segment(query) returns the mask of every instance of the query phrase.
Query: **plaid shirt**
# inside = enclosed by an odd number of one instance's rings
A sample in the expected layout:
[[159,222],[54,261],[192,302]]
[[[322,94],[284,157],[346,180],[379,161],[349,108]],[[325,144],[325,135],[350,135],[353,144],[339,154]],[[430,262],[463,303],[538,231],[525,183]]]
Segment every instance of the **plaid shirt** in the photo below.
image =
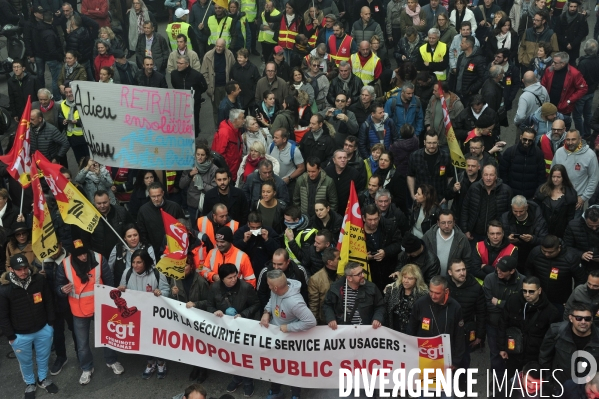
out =
[[439,149],[437,161],[436,161],[433,175],[430,174],[429,167],[425,157],[425,149],[419,149],[411,154],[409,160],[409,165],[408,176],[415,177],[415,189],[420,184],[429,184],[435,188],[437,195],[437,202],[440,202],[445,196],[448,185],[448,179],[455,175],[454,169],[448,152]]

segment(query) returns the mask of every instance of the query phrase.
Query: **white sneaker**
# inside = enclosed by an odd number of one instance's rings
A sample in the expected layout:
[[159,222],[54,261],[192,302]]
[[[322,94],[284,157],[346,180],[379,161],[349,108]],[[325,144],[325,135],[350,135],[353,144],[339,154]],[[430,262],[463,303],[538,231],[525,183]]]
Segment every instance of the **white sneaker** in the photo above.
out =
[[80,378],[79,383],[82,385],[86,385],[90,383],[92,374],[93,374],[94,370],[93,367],[91,370],[87,371],[83,371],[83,372]]
[[123,373],[124,371],[124,367],[118,362],[116,362],[112,364],[107,364],[107,367],[111,368],[113,370],[114,374],[119,375]]

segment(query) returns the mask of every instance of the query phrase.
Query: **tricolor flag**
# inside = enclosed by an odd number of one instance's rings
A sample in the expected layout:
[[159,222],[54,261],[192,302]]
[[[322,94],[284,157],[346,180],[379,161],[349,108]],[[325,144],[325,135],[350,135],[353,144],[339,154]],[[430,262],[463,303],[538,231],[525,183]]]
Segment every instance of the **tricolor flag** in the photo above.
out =
[[167,241],[167,247],[168,253],[161,258],[157,264],[157,269],[164,275],[178,280],[184,278],[184,271],[187,258],[187,253],[189,245],[189,237],[186,227],[172,216],[161,209],[161,213]]
[[348,262],[356,262],[361,264],[365,272],[367,280],[371,281],[370,267],[367,260],[367,253],[363,221],[357,194],[355,188],[354,181],[351,181],[349,198],[345,213],[337,246],[340,252],[340,258],[337,274],[344,275],[344,269]]
[[52,163],[47,159],[37,150],[33,155],[32,160],[41,171],[55,198],[61,215],[65,223],[75,225],[87,232],[92,233],[95,229],[100,220],[101,216],[99,212],[77,188],[60,173],[61,165]]
[[20,183],[23,188],[27,188],[31,183],[30,168],[31,164],[30,143],[30,129],[31,97],[29,96],[18,127],[17,128],[13,145],[8,155],[0,157],[0,161],[6,164],[8,173],[16,180]]
[[34,216],[32,234],[32,249],[37,258],[42,261],[58,252],[58,242],[45,198],[40,182],[40,175],[34,162],[31,166],[31,180],[34,202],[33,212]]
[[448,110],[443,90],[439,82],[438,89],[441,103],[443,111],[443,118],[446,131],[446,136],[452,162],[453,166],[456,167],[466,169],[466,161],[463,154],[454,132],[449,116]]

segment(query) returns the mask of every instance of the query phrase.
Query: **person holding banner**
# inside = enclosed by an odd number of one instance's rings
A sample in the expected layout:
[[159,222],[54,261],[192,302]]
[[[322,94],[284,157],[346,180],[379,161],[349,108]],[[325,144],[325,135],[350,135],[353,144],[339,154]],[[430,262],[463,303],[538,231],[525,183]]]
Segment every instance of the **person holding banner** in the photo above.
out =
[[[118,289],[124,293],[127,289],[144,292],[152,292],[155,297],[161,296],[170,297],[170,287],[166,277],[156,269],[154,260],[145,249],[137,249],[131,256],[131,267],[122,275]],[[166,363],[163,359],[149,358],[147,365],[142,375],[142,379],[149,379],[153,373],[157,371],[157,379],[164,379],[167,372]]]
[[[300,293],[301,285],[299,281],[287,278],[282,270],[272,270],[267,273],[267,282],[271,292],[270,299],[264,310],[260,323],[261,326],[268,328],[270,324],[278,327],[284,333],[289,333],[307,331],[317,325],[316,319],[305,302]],[[273,382],[266,399],[282,399],[286,396],[281,390],[281,384]],[[299,399],[301,392],[301,388],[295,387],[291,387],[292,393],[292,399]]]
[[[79,381],[82,386],[90,383],[94,368],[93,356],[90,346],[90,327],[95,314],[94,296],[95,284],[103,284],[109,286],[114,286],[113,274],[105,258],[101,255],[92,251],[80,240],[75,240],[71,254],[64,259],[61,266],[56,269],[55,290],[61,297],[68,297],[69,303],[73,317],[74,330],[79,364],[83,371]],[[117,353],[112,349],[105,347],[104,352],[105,363],[117,375],[124,373],[124,368],[117,360]]]
[[[57,126],[61,131],[61,132],[66,134],[69,144],[73,150],[76,162],[81,162],[83,157],[89,156],[89,148],[84,137],[84,131],[75,100],[73,90],[70,86],[70,81],[65,85],[64,90],[65,100],[60,103],[60,112],[58,115]],[[63,165],[66,166],[66,157],[62,161]]]
[[[146,250],[154,262],[156,262],[156,258],[152,247],[141,240],[139,232],[135,224],[131,222],[125,225],[123,229],[122,239],[126,242],[126,247],[122,242],[118,241],[110,253],[108,263],[113,271],[115,281],[120,282],[122,276],[131,266],[132,254],[138,250]],[[108,232],[106,234],[112,234],[114,233]]]
[[418,265],[412,264],[407,264],[400,270],[395,282],[385,287],[384,298],[386,309],[386,313],[385,326],[401,333],[406,333],[410,318],[414,302],[428,293],[428,289]]
[[[229,263],[225,263],[220,266],[218,270],[219,281],[212,284],[208,293],[207,307],[207,311],[213,313],[218,317],[229,316],[236,318],[240,317],[257,320],[260,313],[260,302],[257,294],[253,286],[242,280],[238,277],[239,274],[236,265]],[[227,385],[226,390],[231,393],[236,391],[239,386],[243,384],[244,396],[249,397],[253,395],[254,389],[254,384],[252,378],[237,376],[233,376],[232,381]]]

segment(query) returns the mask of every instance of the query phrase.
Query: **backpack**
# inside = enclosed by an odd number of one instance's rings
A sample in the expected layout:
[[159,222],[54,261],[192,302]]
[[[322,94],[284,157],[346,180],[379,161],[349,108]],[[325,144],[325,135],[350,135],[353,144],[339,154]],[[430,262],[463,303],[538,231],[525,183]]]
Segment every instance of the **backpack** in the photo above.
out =
[[[395,118],[396,109],[397,105],[397,95],[401,95],[399,90],[395,96],[391,98],[392,102],[392,105],[390,109],[390,113],[389,117],[394,121],[396,125],[398,124],[396,119]],[[417,96],[413,96],[416,98],[417,112],[421,112],[421,104],[420,100]]]
[[231,171],[226,161],[222,155],[215,151],[210,151],[213,161],[214,164],[219,168],[223,168],[227,170],[227,171]]
[[[297,143],[296,142],[292,140],[288,140],[288,141],[291,145],[291,150],[290,152],[291,156],[291,160],[295,167],[296,166],[297,166],[295,162],[294,156],[297,145]],[[268,152],[270,156],[275,146],[274,142],[271,142]]]
[[[127,272],[126,277],[125,286],[127,285],[129,281],[133,271],[133,269],[134,268],[130,267]],[[152,268],[155,277],[158,284],[160,280],[160,274],[157,268],[155,267]]]

